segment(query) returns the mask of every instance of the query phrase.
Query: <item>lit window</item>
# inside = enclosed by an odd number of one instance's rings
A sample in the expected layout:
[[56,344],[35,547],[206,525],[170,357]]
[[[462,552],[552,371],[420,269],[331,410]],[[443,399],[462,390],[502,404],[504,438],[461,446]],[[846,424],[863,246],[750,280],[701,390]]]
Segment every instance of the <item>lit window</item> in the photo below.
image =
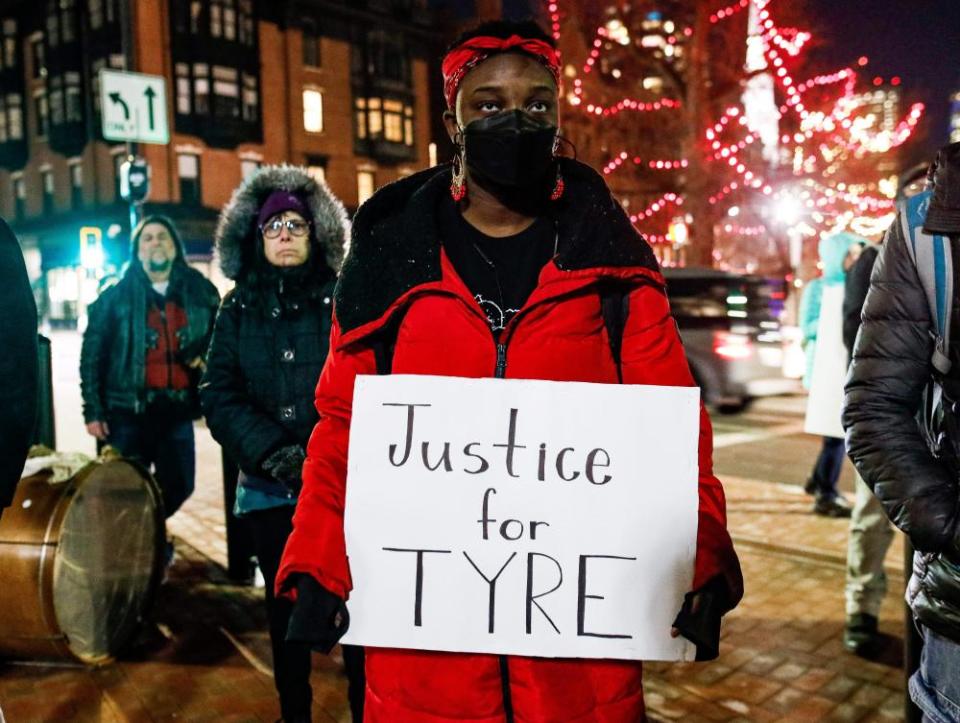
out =
[[365,98],[356,98],[355,103],[356,129],[357,139],[365,139],[367,136],[367,115],[366,111],[367,105]]
[[368,132],[371,137],[376,138],[382,134],[383,128],[383,120],[381,108],[381,98],[370,98],[368,101]]
[[177,63],[175,67],[176,83],[176,105],[177,113],[187,115],[191,113],[191,86],[189,74],[189,66],[185,63]]
[[390,100],[386,100],[383,105],[384,107],[384,136],[387,141],[394,142],[403,142],[404,138],[403,125],[403,105],[400,101]]
[[41,174],[43,197],[43,209],[44,213],[49,213],[53,211],[54,207],[54,178],[51,170],[43,170]]
[[26,188],[23,176],[13,179],[13,194],[15,207],[14,210],[14,215],[17,220],[22,220],[26,214]]
[[49,107],[50,123],[55,126],[64,123],[64,108],[63,79],[60,75],[50,79],[48,83],[49,91]]
[[415,143],[414,135],[413,114],[413,109],[409,106],[405,106],[404,113],[405,111],[404,126],[404,144],[412,147]]
[[249,46],[253,46],[255,42],[255,36],[252,0],[239,0],[239,12],[238,35],[241,43]]
[[209,97],[210,93],[209,72],[208,65],[200,63],[194,64],[194,112],[201,115],[209,114],[210,108],[210,101]]
[[210,36],[218,38],[223,35],[223,0],[211,0],[210,9]]
[[21,96],[17,94],[8,94],[6,102],[8,123],[8,133],[10,140],[22,140],[24,136],[22,101]]
[[304,129],[308,132],[315,133],[319,133],[323,131],[323,104],[321,91],[306,88],[303,92],[303,111]]
[[191,0],[190,7],[190,29],[192,34],[198,34],[200,29],[201,20],[202,4],[201,0]]
[[83,120],[83,112],[80,83],[80,74],[76,72],[66,72],[65,77],[66,122],[79,122]]
[[2,57],[4,67],[9,68],[17,67],[17,39],[16,37],[17,29],[16,21],[12,19],[6,19],[3,23],[3,34]]
[[306,157],[306,168],[308,175],[315,179],[319,183],[326,183],[326,161],[321,157]]
[[252,123],[257,122],[259,115],[259,98],[256,75],[243,73],[243,97],[242,110],[243,120]]
[[199,165],[199,155],[183,153],[178,155],[178,171],[181,202],[191,204],[199,204],[201,199]]
[[240,114],[240,97],[238,81],[238,71],[234,68],[219,66],[213,66],[214,115],[221,118],[237,118]]
[[226,40],[234,40],[236,37],[236,24],[237,20],[236,13],[236,0],[224,0],[223,19],[223,35]]
[[358,181],[358,203],[362,204],[368,200],[373,194],[375,190],[375,172],[368,170],[360,170],[357,177]]

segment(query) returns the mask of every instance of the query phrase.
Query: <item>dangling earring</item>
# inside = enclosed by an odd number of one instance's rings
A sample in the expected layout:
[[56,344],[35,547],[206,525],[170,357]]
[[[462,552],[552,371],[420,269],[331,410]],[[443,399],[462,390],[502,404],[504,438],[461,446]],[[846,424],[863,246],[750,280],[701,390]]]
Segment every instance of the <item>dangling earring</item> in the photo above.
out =
[[565,184],[561,173],[559,155],[560,137],[558,134],[554,143],[552,154],[557,167],[556,176],[554,187],[550,197],[550,201],[557,201],[562,197],[565,189]]
[[453,161],[452,180],[450,188],[451,197],[456,203],[461,201],[467,196],[467,187],[465,175],[462,147],[458,145],[458,150],[454,157]]

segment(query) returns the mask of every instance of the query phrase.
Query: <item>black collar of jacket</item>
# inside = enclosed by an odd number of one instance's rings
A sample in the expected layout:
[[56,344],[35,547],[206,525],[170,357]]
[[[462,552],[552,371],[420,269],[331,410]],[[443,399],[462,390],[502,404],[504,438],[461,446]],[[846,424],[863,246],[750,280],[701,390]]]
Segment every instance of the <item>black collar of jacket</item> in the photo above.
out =
[[[344,263],[335,294],[337,317],[342,330],[346,332],[378,319],[402,295],[417,286],[441,280],[440,245],[435,210],[441,195],[449,192],[451,176],[450,165],[424,171],[386,186],[359,209],[353,223],[350,252]],[[558,233],[557,266],[564,271],[606,267],[639,267],[659,272],[659,265],[648,243],[636,230],[599,175],[591,168],[574,160],[563,159],[560,164],[565,186],[563,198],[554,204]]]

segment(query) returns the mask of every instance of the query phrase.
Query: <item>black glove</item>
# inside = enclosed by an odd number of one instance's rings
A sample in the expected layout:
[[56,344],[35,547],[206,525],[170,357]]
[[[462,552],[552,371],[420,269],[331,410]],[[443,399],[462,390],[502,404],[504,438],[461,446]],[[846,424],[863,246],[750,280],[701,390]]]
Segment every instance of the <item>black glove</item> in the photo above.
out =
[[261,466],[270,477],[286,486],[292,493],[298,493],[302,484],[302,469],[306,454],[303,448],[298,445],[288,445],[273,452],[264,460]]
[[[696,661],[707,661],[715,659],[719,656],[719,648],[721,621],[722,614],[730,608],[725,583],[721,575],[713,578],[705,585],[698,590],[686,594],[683,605],[673,624],[679,631],[681,635],[695,644],[697,650]],[[699,595],[699,602],[696,612],[693,611],[693,602]]]
[[309,645],[313,650],[327,654],[346,632],[349,626],[349,614],[343,600],[324,588],[311,575],[301,574],[296,576],[297,598],[289,620],[286,636],[287,642]]

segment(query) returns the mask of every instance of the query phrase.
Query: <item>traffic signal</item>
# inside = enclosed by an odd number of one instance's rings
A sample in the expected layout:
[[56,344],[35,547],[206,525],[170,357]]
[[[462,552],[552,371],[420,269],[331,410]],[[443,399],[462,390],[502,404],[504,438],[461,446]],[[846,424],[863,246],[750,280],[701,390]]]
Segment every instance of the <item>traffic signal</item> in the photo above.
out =
[[104,255],[102,241],[102,230],[98,227],[85,226],[80,229],[80,258],[81,264],[85,269],[94,270],[102,268],[104,264]]

